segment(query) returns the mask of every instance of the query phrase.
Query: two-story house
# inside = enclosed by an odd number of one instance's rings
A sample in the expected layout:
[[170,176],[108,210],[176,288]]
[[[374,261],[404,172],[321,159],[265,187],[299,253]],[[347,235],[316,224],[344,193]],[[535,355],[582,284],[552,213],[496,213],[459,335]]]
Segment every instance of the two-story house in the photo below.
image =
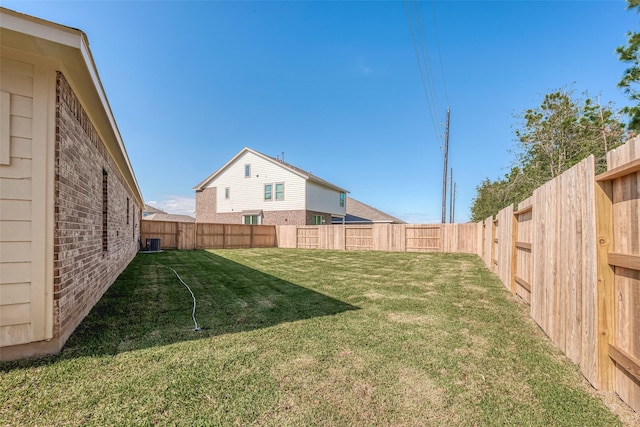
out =
[[196,222],[217,223],[292,225],[312,225],[331,224],[332,217],[344,218],[346,214],[346,190],[301,169],[287,163],[280,159],[271,157],[248,148],[243,148],[239,153],[194,188],[196,192]]

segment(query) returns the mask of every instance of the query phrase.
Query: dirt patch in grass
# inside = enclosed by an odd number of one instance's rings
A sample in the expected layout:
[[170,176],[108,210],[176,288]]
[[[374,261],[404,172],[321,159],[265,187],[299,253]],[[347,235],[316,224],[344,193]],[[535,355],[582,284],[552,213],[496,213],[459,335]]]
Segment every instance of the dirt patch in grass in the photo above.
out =
[[414,324],[419,325],[427,325],[434,326],[439,325],[440,319],[434,316],[426,315],[421,315],[413,313],[396,313],[392,312],[387,315],[388,319],[393,322],[402,323]]

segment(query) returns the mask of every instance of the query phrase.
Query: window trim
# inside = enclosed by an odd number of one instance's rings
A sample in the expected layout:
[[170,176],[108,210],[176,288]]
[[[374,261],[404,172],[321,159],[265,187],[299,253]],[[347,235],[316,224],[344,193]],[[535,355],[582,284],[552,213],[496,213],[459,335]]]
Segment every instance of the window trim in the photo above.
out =
[[109,248],[108,235],[108,172],[104,167],[102,170],[102,252],[107,253]]
[[245,164],[244,167],[244,177],[246,178],[250,178],[251,176],[251,164]]
[[[264,185],[264,191],[263,195],[264,197],[264,201],[273,201],[273,184],[271,183],[267,183],[265,184]],[[269,189],[268,194],[267,191],[267,187],[269,187]],[[269,194],[269,197],[266,196]]]
[[313,214],[312,216],[311,225],[326,225],[326,220],[324,215],[319,215]]
[[225,200],[229,200],[230,198],[230,187],[225,187]]
[[[275,201],[281,201],[285,200],[285,184],[284,182],[274,183],[275,188],[275,192],[274,190],[275,196]],[[282,194],[281,198],[278,198],[278,185],[281,185],[282,187],[281,194]]]
[[345,202],[346,196],[345,198],[345,193],[341,191],[340,194],[340,207],[345,207]]
[[[242,224],[247,225],[260,225],[261,223],[261,215],[254,214],[256,215],[243,215],[242,218]],[[249,223],[246,222],[247,217],[248,218],[250,218]],[[254,224],[253,220],[255,217],[256,221]]]

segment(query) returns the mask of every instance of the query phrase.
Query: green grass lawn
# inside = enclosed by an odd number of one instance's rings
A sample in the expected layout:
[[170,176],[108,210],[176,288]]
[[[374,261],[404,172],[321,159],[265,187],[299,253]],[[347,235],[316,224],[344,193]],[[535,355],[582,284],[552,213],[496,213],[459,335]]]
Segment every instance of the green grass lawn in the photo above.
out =
[[[138,255],[81,325],[58,356],[0,365],[0,425],[262,425],[285,426],[318,425],[507,425],[557,426],[616,425],[621,422],[590,392],[578,369],[553,347],[527,315],[527,307],[517,302],[477,257],[468,255],[266,249],[249,250],[178,251]],[[196,318],[202,329],[194,332],[191,295],[171,271],[158,264],[173,267],[194,292],[197,300]]]

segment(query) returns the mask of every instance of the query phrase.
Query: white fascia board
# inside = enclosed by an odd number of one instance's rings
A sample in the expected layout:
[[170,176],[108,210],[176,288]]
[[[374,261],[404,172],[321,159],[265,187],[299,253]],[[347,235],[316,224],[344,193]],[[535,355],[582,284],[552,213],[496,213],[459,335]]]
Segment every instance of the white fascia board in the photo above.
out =
[[96,66],[90,51],[87,39],[84,33],[79,30],[80,46],[80,51],[84,60],[93,83],[95,87],[105,112],[110,123],[115,138],[126,163],[126,165],[133,179],[135,189],[140,196],[140,202],[144,205],[143,197],[127,152],[112,111],[105,92],[98,74]]
[[249,148],[245,147],[241,150],[222,166],[194,187],[193,186],[193,190],[197,191],[202,190],[216,177],[237,160],[244,152],[251,151]]
[[79,38],[80,30],[65,27],[55,23],[47,21],[43,21],[38,18],[16,12],[8,14],[8,10],[0,10],[0,18],[1,26],[10,30],[57,43],[63,45],[80,49],[80,42]]
[[[103,141],[114,160],[119,157],[124,161],[124,165],[128,170],[122,171],[123,175],[129,174],[131,178],[132,192],[137,193],[140,204],[144,205],[143,197],[128,155],[101,82],[89,48],[89,44],[86,35],[80,30],[68,27],[49,21],[0,7],[0,26],[14,32],[38,39],[68,47],[79,53],[86,68],[90,82],[95,90],[104,113],[111,128],[111,132],[118,146],[119,154],[109,151],[108,141]],[[67,70],[69,75],[73,75],[82,79],[86,79],[78,69]],[[65,58],[68,54],[64,54],[59,59],[65,69]],[[41,51],[36,54],[47,54]],[[116,160],[116,164],[121,163]]]

